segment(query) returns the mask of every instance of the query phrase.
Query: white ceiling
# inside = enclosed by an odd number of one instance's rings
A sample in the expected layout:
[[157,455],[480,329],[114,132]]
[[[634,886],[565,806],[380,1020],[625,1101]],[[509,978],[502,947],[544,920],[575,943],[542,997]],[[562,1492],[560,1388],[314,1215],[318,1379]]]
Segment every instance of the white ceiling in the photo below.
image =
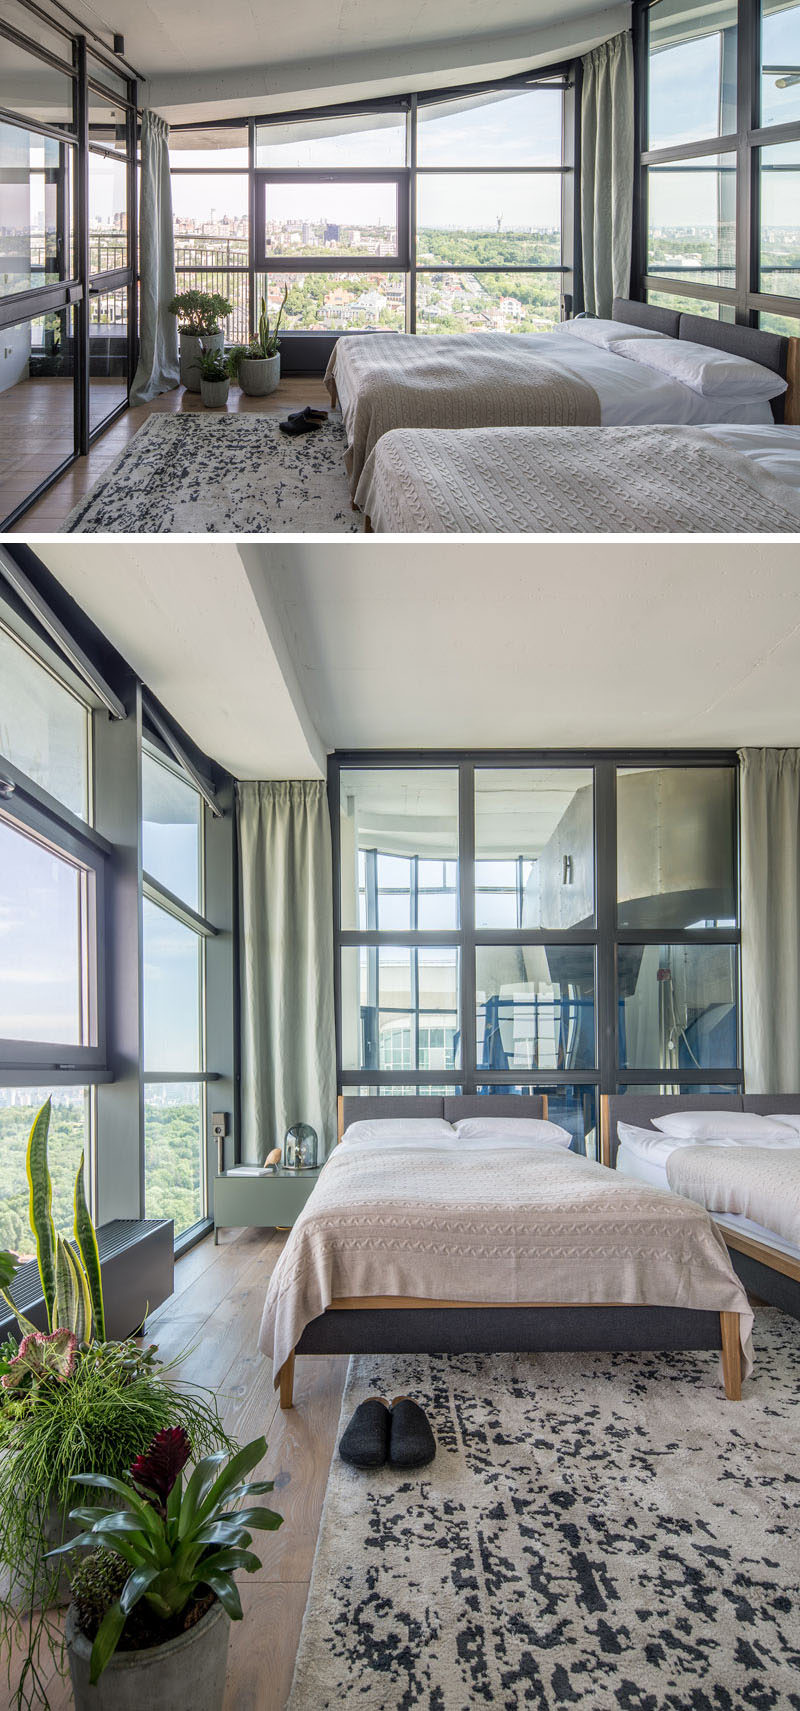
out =
[[233,115],[300,104],[346,99],[507,73],[588,48],[626,25],[630,7],[626,0],[518,0],[442,0],[307,0],[293,6],[264,5],[255,0],[227,0],[223,7],[204,0],[139,0],[134,8],[128,0],[73,0],[73,11],[100,33],[109,46],[113,31],[124,33],[127,58],[148,82],[144,100],[172,120],[210,117],[223,110]]
[[241,778],[320,777],[326,749],[338,748],[800,745],[800,550],[795,542],[547,542],[492,544],[483,541],[386,543],[366,538],[339,543],[194,544],[55,542],[36,547],[43,559],[200,746]]

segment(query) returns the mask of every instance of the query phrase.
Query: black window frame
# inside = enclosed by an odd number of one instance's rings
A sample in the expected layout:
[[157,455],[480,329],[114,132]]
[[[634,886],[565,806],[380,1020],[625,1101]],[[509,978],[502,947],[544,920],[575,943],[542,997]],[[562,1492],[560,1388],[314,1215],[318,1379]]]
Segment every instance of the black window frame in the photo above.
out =
[[[253,244],[254,265],[257,273],[325,272],[407,272],[409,268],[409,213],[410,169],[359,168],[330,170],[254,168],[255,194]],[[266,250],[266,202],[269,184],[393,184],[396,190],[397,250],[391,256],[381,257],[366,252],[347,255],[312,256],[280,255]]]

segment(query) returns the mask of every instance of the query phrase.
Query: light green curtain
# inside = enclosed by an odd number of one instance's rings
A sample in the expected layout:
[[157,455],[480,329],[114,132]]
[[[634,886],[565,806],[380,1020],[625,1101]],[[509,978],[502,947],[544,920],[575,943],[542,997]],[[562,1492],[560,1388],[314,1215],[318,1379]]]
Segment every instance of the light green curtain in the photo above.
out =
[[142,114],[139,250],[140,254],[140,346],[138,366],[131,390],[131,404],[144,403],[179,385],[177,317],[167,313],[167,305],[176,293],[169,147],[169,125],[158,115],[146,109]]
[[336,1084],[331,834],[325,783],[317,781],[238,783],[237,792],[240,892],[240,954],[242,1078],[242,1158],[247,1163],[262,1163],[268,1150],[282,1143],[288,1126],[298,1122],[310,1123],[327,1150],[336,1140]]
[[772,1094],[800,1092],[800,749],[745,749],[740,751],[742,912],[742,972],[744,1063],[747,1092]]
[[614,296],[628,297],[630,285],[634,163],[633,130],[634,90],[632,41],[627,31],[608,40],[583,57],[581,124],[581,210],[584,306],[587,313],[609,318]]

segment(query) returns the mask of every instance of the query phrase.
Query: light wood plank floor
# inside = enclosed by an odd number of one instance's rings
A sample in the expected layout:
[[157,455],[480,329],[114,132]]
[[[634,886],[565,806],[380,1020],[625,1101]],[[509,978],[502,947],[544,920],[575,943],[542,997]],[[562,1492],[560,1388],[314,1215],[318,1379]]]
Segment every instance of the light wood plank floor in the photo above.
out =
[[[272,1383],[271,1363],[258,1354],[257,1338],[268,1278],[287,1237],[279,1232],[247,1230],[221,1233],[219,1248],[210,1236],[176,1264],[175,1293],[148,1321],[148,1340],[155,1341],[165,1359],[187,1352],[177,1371],[215,1390],[225,1426],[243,1443],[263,1432],[268,1442],[268,1454],[258,1473],[275,1481],[275,1493],[266,1501],[285,1517],[278,1533],[258,1535],[256,1550],[262,1558],[261,1572],[239,1580],[245,1619],[231,1626],[225,1711],[283,1711],[289,1693],[331,1458],[334,1452],[347,1357],[305,1357],[297,1363],[294,1410],[282,1414]],[[73,1703],[71,1689],[54,1674],[48,1689],[53,1711],[66,1711]]]
[[[150,403],[129,409],[59,481],[7,531],[24,535],[60,532],[68,515],[125,447],[151,413],[190,413],[204,409],[200,396],[180,388]],[[14,421],[3,422],[9,460],[0,484],[0,516],[6,515],[69,449],[66,443],[56,458],[53,445],[52,392],[37,397],[37,387],[43,392],[49,382],[35,382],[12,390],[21,395]],[[238,387],[231,386],[227,412],[263,412],[282,416],[307,404],[317,408],[330,408],[330,401],[321,377],[290,376],[281,380],[275,392],[262,399],[247,398]],[[50,415],[47,450],[37,456],[33,481],[29,480],[30,456],[18,451],[12,456],[12,445],[30,447],[33,419],[26,416],[33,412],[38,420],[45,405]],[[0,439],[0,462],[7,465]]]

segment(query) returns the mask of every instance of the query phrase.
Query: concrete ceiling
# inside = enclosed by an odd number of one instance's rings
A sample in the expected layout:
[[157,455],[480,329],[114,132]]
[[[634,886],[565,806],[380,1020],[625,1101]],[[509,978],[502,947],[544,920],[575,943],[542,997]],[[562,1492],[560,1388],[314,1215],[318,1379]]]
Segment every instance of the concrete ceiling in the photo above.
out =
[[283,544],[49,543],[37,547],[42,559],[126,657],[199,746],[241,778],[320,777],[326,751],[335,748],[722,746],[800,745],[800,563],[794,542],[593,542],[577,540],[495,546],[479,540],[441,544],[360,542]]
[[194,0],[142,0],[133,8],[127,0],[73,0],[73,10],[109,44],[113,31],[124,33],[127,59],[146,79],[145,101],[172,121],[208,118],[224,111],[233,115],[406,90],[506,74],[585,50],[626,25],[630,10],[626,0],[604,5],[592,0],[496,0],[489,9],[483,0],[307,0],[293,7],[265,6],[254,0],[227,0],[226,6],[197,5]]

